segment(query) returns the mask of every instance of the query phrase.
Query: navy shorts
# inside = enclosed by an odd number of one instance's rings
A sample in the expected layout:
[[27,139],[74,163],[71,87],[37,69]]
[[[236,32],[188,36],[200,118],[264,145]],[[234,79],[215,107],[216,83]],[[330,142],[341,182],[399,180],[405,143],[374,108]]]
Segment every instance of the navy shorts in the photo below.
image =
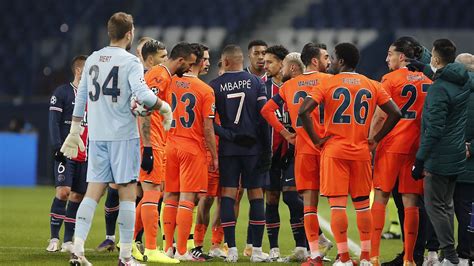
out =
[[80,162],[72,160],[66,159],[66,166],[62,163],[55,161],[54,165],[55,185],[56,187],[61,186],[66,186],[71,188],[71,191],[81,194],[85,194],[87,189],[86,175],[87,171],[87,162]]
[[240,184],[244,188],[251,189],[258,188],[262,188],[265,184],[265,174],[254,174],[254,171],[257,165],[259,157],[258,155],[248,155],[246,156],[219,156],[219,161],[220,183],[221,187],[229,187],[238,188]]
[[276,158],[275,155],[272,160],[272,164],[269,175],[270,176],[269,183],[265,186],[266,190],[273,191],[282,191],[282,187],[292,186],[296,186],[295,182],[294,165],[294,157],[288,160],[286,167],[285,166],[283,160],[278,153]]

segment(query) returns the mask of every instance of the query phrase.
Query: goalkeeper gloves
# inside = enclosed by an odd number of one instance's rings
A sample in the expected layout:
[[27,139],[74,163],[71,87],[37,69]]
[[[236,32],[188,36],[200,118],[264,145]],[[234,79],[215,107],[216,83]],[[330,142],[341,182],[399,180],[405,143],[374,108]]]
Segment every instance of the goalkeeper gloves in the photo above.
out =
[[78,150],[83,151],[85,151],[85,146],[80,136],[81,130],[81,122],[73,121],[72,120],[70,131],[63,144],[60,150],[64,155],[65,157],[70,158],[76,158],[78,154]]
[[423,179],[424,175],[423,176],[424,166],[424,161],[417,159],[416,159],[412,169],[412,177],[416,180],[418,180]]
[[171,108],[169,104],[164,101],[163,100],[161,106],[159,109],[160,114],[163,116],[163,126],[166,132],[170,130],[173,117],[172,109]]
[[149,174],[152,172],[153,168],[154,157],[153,156],[153,151],[152,147],[144,147],[142,154],[142,157],[141,168]]

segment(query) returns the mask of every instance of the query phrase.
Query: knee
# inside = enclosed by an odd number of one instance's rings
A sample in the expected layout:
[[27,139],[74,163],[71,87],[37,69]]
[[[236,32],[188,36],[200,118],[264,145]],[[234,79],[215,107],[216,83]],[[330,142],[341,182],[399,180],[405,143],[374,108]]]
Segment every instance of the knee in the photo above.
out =
[[248,189],[248,199],[250,200],[263,199],[263,192],[261,188],[257,188],[255,189]]
[[214,198],[212,197],[204,197],[203,201],[204,207],[207,210],[211,208],[214,201]]
[[73,202],[77,202],[77,203],[81,202],[84,197],[84,195],[76,192],[71,191],[69,195],[69,200]]
[[279,204],[280,192],[281,191],[266,191],[266,203],[270,205],[277,205]]
[[69,187],[57,187],[56,190],[56,198],[61,199],[59,200],[67,201],[71,192],[71,188]]

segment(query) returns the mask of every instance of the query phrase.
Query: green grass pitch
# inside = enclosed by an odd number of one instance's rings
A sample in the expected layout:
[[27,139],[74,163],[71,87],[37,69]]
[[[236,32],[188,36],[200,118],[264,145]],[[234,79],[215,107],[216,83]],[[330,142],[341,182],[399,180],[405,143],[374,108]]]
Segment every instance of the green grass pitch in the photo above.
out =
[[[51,202],[54,196],[54,187],[36,187],[34,188],[0,188],[0,265],[67,265],[69,254],[59,253],[50,254],[45,251],[49,237],[49,213]],[[103,198],[97,209],[89,236],[86,245],[86,257],[95,265],[116,265],[118,253],[99,253],[92,250],[105,238],[105,228],[103,204]],[[280,208],[280,215],[281,223],[279,244],[282,255],[289,255],[295,246],[289,223],[289,214],[287,206],[281,201]],[[250,264],[249,259],[241,255],[246,239],[246,230],[248,218],[248,200],[244,197],[241,204],[241,216],[238,221],[236,231],[237,246],[240,254],[239,264],[246,265]],[[401,251],[402,245],[400,240],[382,240],[381,247],[381,261],[391,260],[395,254]],[[350,203],[348,208],[349,222],[349,238],[359,245],[359,239],[355,219],[355,213]],[[321,198],[318,213],[329,222],[329,208],[325,198]],[[217,259],[204,264],[225,265],[222,261]],[[265,233],[263,248],[268,253],[268,239]],[[334,259],[337,248],[333,248],[327,257]],[[210,229],[206,237],[206,243],[209,243],[210,235]],[[333,240],[330,232],[323,230],[327,236]],[[179,265],[191,265],[197,263],[182,263]],[[288,265],[299,265],[295,263]]]

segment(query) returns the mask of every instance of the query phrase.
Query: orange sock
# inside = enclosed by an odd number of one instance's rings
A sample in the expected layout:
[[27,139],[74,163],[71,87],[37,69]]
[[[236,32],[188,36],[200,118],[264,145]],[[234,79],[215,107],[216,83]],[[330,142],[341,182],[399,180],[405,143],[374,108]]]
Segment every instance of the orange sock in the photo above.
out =
[[152,250],[156,249],[157,232],[159,217],[158,208],[158,204],[160,197],[161,192],[153,190],[154,191],[145,191],[141,202],[142,215],[141,213],[143,225],[145,237],[145,248]]
[[165,253],[168,249],[173,247],[173,243],[174,235],[176,224],[176,219],[178,207],[178,202],[171,200],[165,200],[164,203],[165,205],[163,209],[162,220],[163,218],[163,229],[165,237]]
[[224,236],[224,232],[222,226],[218,225],[220,226],[213,227],[212,230],[212,241],[211,239],[212,246],[218,246],[222,243]]
[[412,262],[414,261],[413,256],[415,243],[417,238],[419,223],[419,212],[418,207],[406,207],[404,210],[405,216],[404,220],[405,244],[404,242],[405,252],[404,259]]
[[370,201],[368,196],[367,199],[359,201],[353,201],[354,206],[356,211],[356,216],[358,229],[360,237],[361,245],[361,251],[360,260],[365,260],[370,261],[371,235],[371,231],[373,230],[372,225],[372,214],[370,208]]
[[319,237],[319,225],[317,213],[317,207],[315,206],[304,206],[304,226],[306,235],[308,242],[309,248],[310,246],[311,256],[313,257],[317,256],[318,253],[319,255],[319,247],[318,243]]
[[347,239],[347,235],[348,221],[346,211],[347,200],[347,196],[342,196],[340,197],[330,197],[329,201],[331,208],[331,228],[337,245],[338,253],[340,257],[341,262],[346,262],[350,260]]
[[136,238],[139,232],[143,229],[143,225],[141,215],[141,209],[143,201],[143,197],[142,199],[136,207],[136,214],[135,221],[134,234],[133,239],[137,239]]
[[371,242],[371,255],[369,256],[374,257],[379,256],[380,252],[380,247],[381,237],[382,231],[384,227],[385,219],[386,206],[380,202],[374,201],[372,207],[371,213],[372,213],[373,220],[373,224]]
[[193,235],[194,241],[194,243],[196,247],[203,246],[204,239],[207,229],[207,225],[203,224],[195,224],[194,237]]
[[190,233],[192,225],[193,215],[194,203],[190,201],[180,201],[178,207],[176,219],[177,233],[177,249],[178,253],[182,255],[186,253],[187,249],[187,243],[188,237]]

